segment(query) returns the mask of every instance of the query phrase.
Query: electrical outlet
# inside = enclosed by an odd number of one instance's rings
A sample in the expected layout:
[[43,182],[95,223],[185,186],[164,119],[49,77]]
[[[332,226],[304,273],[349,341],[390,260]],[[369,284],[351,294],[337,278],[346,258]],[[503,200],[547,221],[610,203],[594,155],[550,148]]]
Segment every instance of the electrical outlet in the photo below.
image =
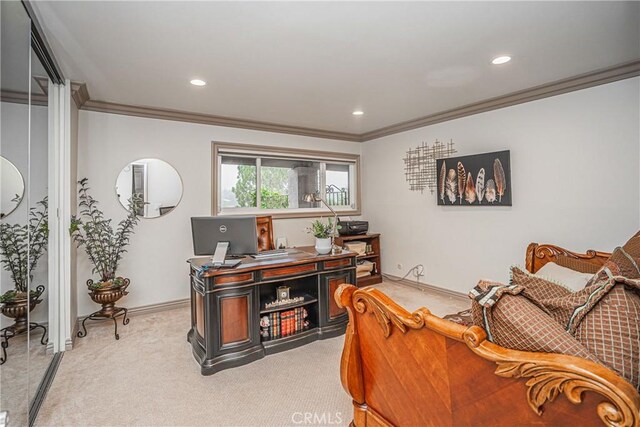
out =
[[403,265],[400,263],[397,264],[397,269],[400,270],[404,269],[403,268]]

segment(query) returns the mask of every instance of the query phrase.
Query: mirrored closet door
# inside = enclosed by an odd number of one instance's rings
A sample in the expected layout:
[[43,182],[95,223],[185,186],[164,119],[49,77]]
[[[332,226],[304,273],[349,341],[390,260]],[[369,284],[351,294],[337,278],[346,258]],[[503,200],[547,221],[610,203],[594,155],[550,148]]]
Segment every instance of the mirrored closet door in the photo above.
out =
[[[28,276],[30,297],[30,302],[33,307],[29,312],[29,366],[28,395],[31,408],[34,404],[43,379],[53,358],[52,346],[49,340],[49,311],[51,288],[48,271],[49,241],[48,210],[48,167],[49,161],[48,138],[49,98],[48,94],[49,78],[35,52],[31,48],[30,113],[29,161],[28,195],[29,205],[29,272]],[[35,410],[30,413],[35,417]]]
[[29,204],[28,197],[29,173],[29,136],[30,30],[31,22],[20,2],[0,2],[1,32],[0,38],[1,66],[0,144],[1,170],[0,196],[1,252],[0,291],[1,299],[0,334],[0,410],[5,411],[9,426],[22,426],[28,424],[29,399],[29,345],[28,318],[25,314],[23,295],[29,291],[29,284],[24,275],[24,269],[16,261],[26,255],[15,253],[19,250],[25,251],[24,243],[28,243],[28,235],[23,235],[28,223]]
[[55,316],[50,317],[50,295],[58,290],[48,274],[49,242],[49,213],[47,196],[49,189],[49,77],[32,47],[32,23],[22,2],[4,2],[0,3],[0,51],[1,55],[0,80],[0,268],[0,425],[4,416],[6,426],[31,426],[43,397],[44,379],[50,369],[54,355],[49,342],[50,323],[57,323]]

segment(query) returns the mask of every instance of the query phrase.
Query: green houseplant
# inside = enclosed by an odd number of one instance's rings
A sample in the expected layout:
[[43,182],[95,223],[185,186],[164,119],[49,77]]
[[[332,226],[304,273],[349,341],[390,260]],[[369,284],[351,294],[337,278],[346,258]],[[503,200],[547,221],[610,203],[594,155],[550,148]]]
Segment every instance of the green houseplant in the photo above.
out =
[[307,228],[307,232],[312,234],[316,238],[315,247],[316,251],[320,254],[327,254],[331,252],[332,248],[332,237],[334,237],[334,226],[332,223],[331,219],[329,219],[327,224],[323,223],[321,220],[317,219],[311,222],[311,227]]
[[130,283],[129,279],[116,276],[116,272],[128,245],[135,226],[139,219],[136,212],[142,203],[138,197],[134,196],[129,200],[127,216],[119,222],[115,229],[111,224],[112,220],[105,218],[103,213],[98,207],[98,203],[89,193],[88,178],[77,181],[80,187],[78,192],[79,206],[80,210],[79,215],[72,218],[70,231],[73,239],[79,248],[84,247],[86,253],[93,266],[92,273],[97,273],[100,277],[98,281],[88,279],[87,284],[89,294],[94,302],[102,304],[102,314],[108,315],[114,311],[114,303],[127,293],[126,289]]
[[33,271],[48,245],[48,201],[46,197],[29,210],[29,217],[26,224],[14,224],[0,223],[0,263],[5,270],[9,272],[15,288],[0,295],[0,303],[2,307],[2,314],[14,319],[13,332],[17,334],[25,331],[28,327],[27,314],[41,302],[40,298],[46,288],[42,285],[38,285],[35,290],[29,290],[30,283],[33,278]]

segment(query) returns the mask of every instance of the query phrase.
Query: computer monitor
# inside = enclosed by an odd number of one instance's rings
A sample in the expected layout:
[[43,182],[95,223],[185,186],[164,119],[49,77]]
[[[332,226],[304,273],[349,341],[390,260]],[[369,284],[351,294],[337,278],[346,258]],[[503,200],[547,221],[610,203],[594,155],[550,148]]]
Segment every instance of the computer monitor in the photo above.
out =
[[205,255],[214,255],[219,242],[229,242],[227,254],[236,255],[250,255],[258,253],[258,248],[256,220],[256,216],[219,216],[215,217],[192,217],[191,221],[194,250],[194,254],[198,256]]

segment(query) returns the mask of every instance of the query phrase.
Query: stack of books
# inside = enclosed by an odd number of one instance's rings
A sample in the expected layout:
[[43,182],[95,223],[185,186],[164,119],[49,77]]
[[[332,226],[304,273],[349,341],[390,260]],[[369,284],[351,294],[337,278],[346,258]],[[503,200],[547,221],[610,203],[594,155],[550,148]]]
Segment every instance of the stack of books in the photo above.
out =
[[299,307],[294,309],[277,312],[269,313],[267,322],[264,316],[261,322],[262,329],[261,334],[263,338],[274,339],[289,336],[308,328],[309,323],[306,319],[308,315],[307,310],[303,307]]

